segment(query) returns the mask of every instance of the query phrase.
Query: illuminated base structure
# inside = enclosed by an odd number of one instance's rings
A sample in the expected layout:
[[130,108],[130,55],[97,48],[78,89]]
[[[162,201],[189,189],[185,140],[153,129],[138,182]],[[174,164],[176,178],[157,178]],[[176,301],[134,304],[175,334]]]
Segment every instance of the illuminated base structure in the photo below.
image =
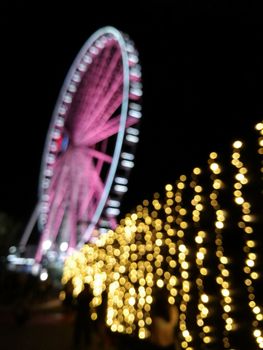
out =
[[107,293],[107,312],[106,323],[112,331],[135,335],[142,339],[150,337],[152,318],[151,311],[155,293],[159,288],[164,288],[169,292],[168,303],[177,305],[180,312],[178,330],[178,336],[182,349],[190,350],[199,349],[263,349],[262,236],[263,132],[263,123],[258,123],[255,127],[255,140],[259,140],[250,146],[239,140],[233,142],[231,156],[211,152],[205,169],[195,167],[190,175],[181,175],[175,183],[166,185],[164,194],[155,193],[151,200],[144,200],[133,213],[127,214],[114,231],[110,230],[95,243],[85,245],[80,251],[67,258],[64,267],[62,284],[73,283],[73,296],[79,295],[85,283],[89,284],[93,291],[91,314],[93,321],[97,318],[96,308],[102,303],[103,294]]

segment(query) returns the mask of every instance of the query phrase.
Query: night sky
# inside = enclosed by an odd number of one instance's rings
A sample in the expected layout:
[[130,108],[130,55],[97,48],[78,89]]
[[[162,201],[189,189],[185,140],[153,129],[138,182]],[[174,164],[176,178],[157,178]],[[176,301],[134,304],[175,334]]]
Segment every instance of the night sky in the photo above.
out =
[[[122,200],[121,215],[132,209],[145,198],[150,199],[155,191],[163,191],[165,184],[174,183],[181,174],[187,174],[196,166],[207,166],[209,152],[216,151],[225,159],[230,157],[232,141],[239,139],[256,143],[254,125],[263,120],[263,21],[261,9],[256,7],[253,1],[244,2],[211,0],[207,1],[145,0],[123,1],[85,1],[75,0],[67,4],[61,0],[45,1],[7,1],[0,1],[0,62],[1,66],[0,149],[1,154],[0,189],[0,213],[7,213],[26,225],[36,204],[40,166],[46,137],[53,110],[64,79],[74,59],[85,42],[95,31],[104,26],[111,25],[129,35],[138,49],[142,71],[143,92],[142,107],[143,113],[140,128],[140,140],[136,151],[135,166],[130,175],[128,191]],[[234,269],[241,269],[241,259],[236,252],[242,251],[241,240],[233,228],[233,235],[229,237],[228,253],[236,253],[237,263]],[[256,215],[262,213],[262,192],[257,191]],[[225,207],[232,201],[232,193],[226,191]],[[237,222],[233,210],[230,222],[230,230]],[[243,309],[240,320],[247,321],[247,308]],[[262,231],[262,220],[259,215],[258,236]],[[239,289],[239,275],[237,274],[236,285]],[[255,163],[253,156],[249,160],[250,165]],[[262,271],[263,262],[260,255],[260,267]],[[260,237],[259,252],[263,245]],[[209,224],[213,224],[208,214]],[[258,184],[254,183],[253,191]]]
[[130,188],[123,201],[123,212],[131,209],[144,198],[150,198],[155,191],[160,191],[167,182],[174,182],[179,175],[205,163],[211,151],[229,152],[232,141],[237,138],[250,138],[255,123],[262,120],[263,110],[263,23],[258,9],[232,2],[225,6],[219,1],[197,2],[184,1],[182,5],[175,1],[100,2],[84,7],[80,1],[75,1],[70,5],[53,5],[46,3],[17,2],[1,3],[0,19],[1,51],[1,126],[0,130],[1,154],[0,210],[27,220],[37,200],[37,190],[41,158],[46,135],[52,112],[63,81],[75,57],[84,43],[94,31],[105,25],[111,25],[128,34],[133,40],[139,52],[142,69],[143,87],[143,116],[140,129],[140,141],[137,148],[135,166],[130,177]]

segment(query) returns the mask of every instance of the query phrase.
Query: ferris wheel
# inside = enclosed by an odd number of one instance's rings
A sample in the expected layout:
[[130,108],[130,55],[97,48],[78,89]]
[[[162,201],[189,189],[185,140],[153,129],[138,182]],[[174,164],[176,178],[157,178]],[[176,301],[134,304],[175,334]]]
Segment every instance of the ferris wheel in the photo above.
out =
[[139,123],[141,116],[141,107],[140,102],[142,95],[141,70],[139,62],[138,53],[129,37],[113,27],[107,26],[96,31],[84,44],[73,63],[65,79],[55,107],[47,136],[43,154],[39,182],[39,201],[20,242],[20,248],[25,248],[33,226],[37,221],[41,236],[34,259],[36,263],[40,263],[43,256],[64,254],[80,247],[105,231],[116,226],[116,218],[120,212],[120,205],[122,197],[128,189],[128,175],[134,165],[135,147],[139,140]]

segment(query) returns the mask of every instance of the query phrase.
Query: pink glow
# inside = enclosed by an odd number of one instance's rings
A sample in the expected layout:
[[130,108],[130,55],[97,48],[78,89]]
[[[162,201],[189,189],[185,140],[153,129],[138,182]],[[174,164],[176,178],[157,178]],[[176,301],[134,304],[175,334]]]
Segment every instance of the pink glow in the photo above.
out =
[[[35,258],[36,262],[40,262],[43,254],[43,242],[49,239],[54,244],[60,232],[62,224],[69,237],[69,249],[75,248],[78,240],[78,222],[87,223],[91,221],[104,188],[105,177],[102,173],[112,161],[112,152],[109,148],[109,138],[115,137],[119,133],[120,115],[120,108],[123,101],[123,69],[121,51],[116,40],[109,39],[102,50],[96,55],[86,71],[78,72],[82,77],[78,84],[76,94],[72,96],[72,102],[63,102],[67,108],[65,119],[65,130],[69,138],[68,149],[62,150],[62,137],[57,142],[58,149],[55,153],[55,163],[51,166],[53,173],[49,186],[44,193],[49,195],[48,206],[49,207],[47,221],[44,228]],[[133,125],[139,121],[133,117],[127,117],[126,128]],[[111,225],[115,225],[115,219],[110,218]]]

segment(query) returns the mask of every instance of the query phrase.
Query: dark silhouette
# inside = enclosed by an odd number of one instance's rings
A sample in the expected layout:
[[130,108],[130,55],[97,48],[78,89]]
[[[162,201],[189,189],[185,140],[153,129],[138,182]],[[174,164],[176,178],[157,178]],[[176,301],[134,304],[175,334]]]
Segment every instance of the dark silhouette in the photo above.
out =
[[64,310],[67,313],[71,313],[74,306],[73,289],[73,287],[72,280],[69,280],[64,286],[63,291],[65,294],[62,304],[63,304]]
[[177,307],[168,303],[168,291],[165,289],[160,289],[156,291],[154,297],[154,301],[152,311],[152,324],[151,331],[150,344],[151,350],[173,350],[177,349],[178,340],[176,338],[176,328],[178,324],[179,318],[179,312]]
[[92,292],[88,284],[85,284],[83,291],[80,293],[76,299],[75,310],[76,310],[74,328],[73,333],[74,349],[78,350],[83,348],[87,349],[91,344],[91,339],[93,324],[90,315],[90,303],[93,297]]
[[93,349],[96,350],[98,349],[101,350],[117,349],[118,346],[116,337],[117,338],[115,333],[111,332],[110,328],[106,325],[107,303],[107,291],[102,292],[102,301],[101,305],[98,306],[96,311],[97,313],[97,318],[94,322],[95,335],[93,340]]
[[16,290],[15,295],[13,307],[14,307],[14,316],[15,322],[17,326],[23,326],[30,318],[30,308],[33,301],[34,293],[34,283],[33,278],[29,274],[23,273],[19,273],[16,277],[16,282],[17,284],[15,290]]

